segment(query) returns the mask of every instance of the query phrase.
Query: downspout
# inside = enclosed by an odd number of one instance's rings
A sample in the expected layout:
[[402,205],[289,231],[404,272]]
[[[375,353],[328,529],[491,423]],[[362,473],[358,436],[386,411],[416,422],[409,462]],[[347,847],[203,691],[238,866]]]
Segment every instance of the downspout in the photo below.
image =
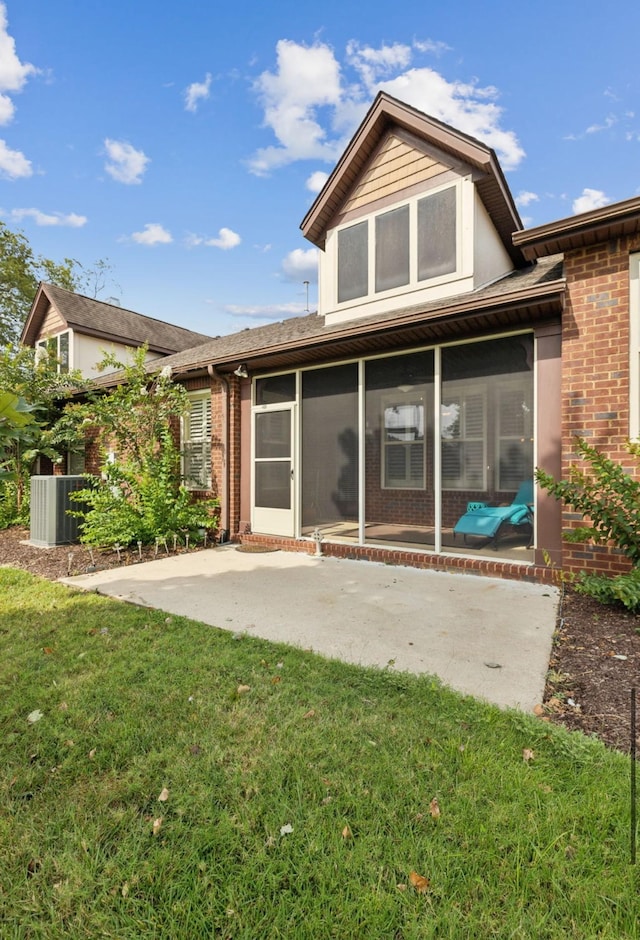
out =
[[221,535],[226,531],[228,540],[230,536],[229,473],[228,451],[230,432],[230,421],[229,404],[230,392],[228,378],[217,371],[213,365],[207,364],[207,371],[211,378],[220,382],[223,390],[224,400],[223,404],[224,410],[224,416],[222,424],[222,450],[223,468],[220,497],[221,509]]

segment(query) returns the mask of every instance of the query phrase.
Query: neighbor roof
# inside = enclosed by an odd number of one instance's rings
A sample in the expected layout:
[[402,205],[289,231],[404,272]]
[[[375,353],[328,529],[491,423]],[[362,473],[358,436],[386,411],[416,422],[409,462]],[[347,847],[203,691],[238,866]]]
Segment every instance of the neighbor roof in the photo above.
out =
[[494,151],[476,139],[452,128],[384,92],[380,92],[300,226],[305,237],[322,249],[324,245],[327,229],[363,172],[367,163],[386,134],[396,126],[410,132],[449,154],[457,161],[461,160],[480,172],[476,185],[481,198],[515,266],[523,267],[526,263],[521,250],[512,242],[512,232],[522,229],[522,222]]
[[168,355],[210,340],[211,336],[199,333],[102,301],[71,292],[51,284],[41,283],[21,336],[22,344],[33,346],[37,339],[50,304],[54,307],[69,328],[86,335],[128,346],[137,347],[146,343],[152,352]]

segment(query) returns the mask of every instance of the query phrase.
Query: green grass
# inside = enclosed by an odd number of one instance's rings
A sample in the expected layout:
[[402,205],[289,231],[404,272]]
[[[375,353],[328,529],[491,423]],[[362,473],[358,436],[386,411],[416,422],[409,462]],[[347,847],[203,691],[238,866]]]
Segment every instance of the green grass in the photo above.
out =
[[[504,712],[444,689],[434,680],[330,662],[312,654],[70,590],[7,568],[0,570],[0,936],[10,938],[259,938],[399,940],[414,938],[637,938],[638,875],[629,861],[629,761],[598,743],[516,712]],[[412,870],[430,879],[429,891],[418,893],[409,882]],[[439,799],[440,818],[430,816],[431,798]],[[534,750],[534,760],[523,761],[523,748]],[[31,724],[26,718],[37,709],[43,717]],[[157,800],[165,786],[170,798]]]

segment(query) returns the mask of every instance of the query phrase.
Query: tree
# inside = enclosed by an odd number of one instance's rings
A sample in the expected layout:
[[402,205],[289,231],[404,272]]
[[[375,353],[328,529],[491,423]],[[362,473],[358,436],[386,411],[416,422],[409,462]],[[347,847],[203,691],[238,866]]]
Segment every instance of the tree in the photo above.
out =
[[172,381],[170,371],[162,369],[157,374],[149,374],[145,364],[147,347],[136,350],[131,364],[124,364],[107,355],[102,364],[122,370],[122,378],[117,386],[107,391],[95,388],[87,393],[87,401],[67,404],[63,421],[53,429],[74,427],[89,431],[98,443],[101,457],[100,477],[92,480],[85,489],[75,492],[71,498],[83,507],[73,513],[81,519],[81,541],[93,546],[127,545],[137,541],[147,544],[156,539],[194,537],[198,530],[213,531],[217,528],[219,500],[193,500],[181,477],[181,454],[176,441],[179,420],[188,410],[188,397],[184,387]]
[[25,235],[21,231],[13,232],[0,220],[0,347],[7,345],[16,345],[36,294],[40,281],[45,281],[71,291],[80,292],[89,288],[95,298],[105,287],[111,266],[108,261],[99,260],[90,269],[72,258],[64,258],[62,262],[56,262],[35,254]]
[[[40,455],[56,461],[83,438],[77,428],[60,420],[62,405],[73,392],[87,385],[79,372],[59,373],[57,362],[48,356],[40,357],[32,348],[6,346],[0,353],[0,401],[5,397],[12,410],[4,424],[0,420],[0,527],[25,520],[29,480],[35,460]],[[13,412],[18,412],[22,417],[17,421]],[[20,404],[11,406],[11,400]]]

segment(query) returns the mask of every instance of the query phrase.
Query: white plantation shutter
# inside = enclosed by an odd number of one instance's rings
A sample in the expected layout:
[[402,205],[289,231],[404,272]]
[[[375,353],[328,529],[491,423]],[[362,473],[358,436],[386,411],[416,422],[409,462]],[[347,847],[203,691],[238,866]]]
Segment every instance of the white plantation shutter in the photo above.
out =
[[206,395],[190,396],[190,409],[183,421],[183,472],[187,486],[194,489],[209,489],[211,485],[212,466],[211,461],[211,400],[208,391]]
[[445,425],[443,418],[441,459],[442,463],[442,483],[444,488],[457,489],[486,489],[485,472],[485,427],[486,413],[484,392],[470,392],[443,396],[443,411],[452,416]]
[[499,489],[517,491],[520,484],[531,477],[533,465],[533,408],[530,391],[521,383],[500,389],[498,403],[498,447]]

